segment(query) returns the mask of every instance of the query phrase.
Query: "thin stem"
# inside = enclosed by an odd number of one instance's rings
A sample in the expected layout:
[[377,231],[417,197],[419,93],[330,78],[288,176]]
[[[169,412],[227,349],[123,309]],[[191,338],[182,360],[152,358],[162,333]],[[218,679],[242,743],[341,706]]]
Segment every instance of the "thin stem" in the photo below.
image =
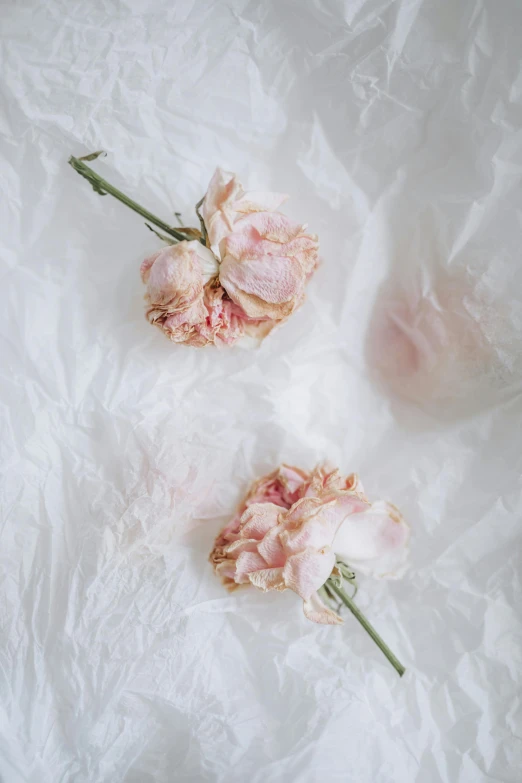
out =
[[208,236],[206,226],[202,216],[200,212],[200,209],[206,197],[202,197],[195,207],[195,210],[200,222],[201,228],[202,238],[201,240],[204,245],[207,246],[207,242]]
[[376,631],[349,596],[330,579],[328,579],[327,583],[329,587],[338,597],[352,613],[377,645],[398,673],[401,678],[406,670]]
[[88,166],[81,159],[71,156],[68,163],[83,177],[92,185],[93,189],[101,195],[109,194],[161,229],[166,233],[178,240],[182,241],[186,239],[184,235],[141,206],[109,183]]

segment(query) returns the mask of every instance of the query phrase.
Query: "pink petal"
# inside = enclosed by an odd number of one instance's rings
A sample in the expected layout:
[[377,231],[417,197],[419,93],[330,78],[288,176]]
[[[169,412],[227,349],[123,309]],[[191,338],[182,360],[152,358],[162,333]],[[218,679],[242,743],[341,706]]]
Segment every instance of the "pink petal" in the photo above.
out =
[[333,550],[326,547],[316,551],[309,549],[292,556],[287,560],[283,573],[286,586],[294,591],[306,601],[324,584],[332,572],[336,559]]
[[264,591],[275,590],[284,590],[286,586],[283,577],[283,568],[270,568],[253,572],[249,574],[250,582],[256,587]]
[[257,552],[258,541],[254,539],[243,539],[241,538],[231,543],[223,549],[223,553],[228,558],[235,560],[237,560],[240,554],[244,552]]
[[266,302],[278,304],[290,301],[300,294],[303,288],[304,280],[303,272],[299,264],[290,258],[274,256],[264,256],[239,262],[229,255],[225,255],[220,268],[220,282],[231,297],[236,289],[255,296]]
[[240,584],[249,582],[248,575],[253,572],[267,568],[267,564],[263,558],[256,552],[242,552],[239,556],[236,562],[235,579],[236,583]]
[[297,223],[281,213],[277,212],[257,212],[248,215],[236,221],[234,228],[234,233],[250,232],[252,228],[263,238],[281,244],[286,243],[294,239],[303,233],[305,227],[301,224]]
[[259,544],[258,551],[270,567],[279,567],[284,565],[286,561],[286,555],[280,540],[280,533],[283,527],[279,526],[270,530]]
[[[196,300],[201,294],[203,290],[203,279],[198,259],[192,250],[189,242],[181,242],[177,245],[166,248],[159,252],[151,266],[147,268],[144,276],[147,280],[147,296],[151,305],[162,306],[169,305],[172,311],[185,308]],[[144,266],[149,264],[150,258],[144,262]]]
[[280,536],[285,551],[289,554],[297,553],[308,547],[319,549],[325,546],[331,546],[338,529],[347,515],[366,509],[369,505],[355,495],[345,493],[340,496],[330,499],[305,498],[294,505],[286,517],[285,530]]
[[241,536],[245,538],[255,539],[260,541],[269,530],[277,525],[279,517],[282,511],[281,507],[270,503],[254,503],[246,509],[241,518]]
[[317,623],[334,625],[342,624],[343,622],[342,618],[331,609],[324,604],[317,592],[314,592],[307,601],[304,602],[303,607],[304,613],[307,618],[313,622]]
[[237,212],[243,213],[247,213],[263,211],[275,211],[290,197],[286,194],[261,191],[248,191],[233,204]]
[[371,505],[368,510],[347,517],[337,532],[333,546],[339,558],[363,573],[384,577],[400,576],[408,553],[409,528],[398,510],[388,502],[380,501]]

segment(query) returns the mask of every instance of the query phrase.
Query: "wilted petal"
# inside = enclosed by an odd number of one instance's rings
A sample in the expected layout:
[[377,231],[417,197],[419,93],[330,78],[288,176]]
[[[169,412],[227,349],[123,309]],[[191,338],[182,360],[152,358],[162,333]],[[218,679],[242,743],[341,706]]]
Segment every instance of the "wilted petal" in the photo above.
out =
[[256,212],[248,215],[240,219],[234,224],[234,233],[250,232],[253,228],[264,239],[276,243],[283,244],[291,241],[303,233],[305,226],[292,220],[282,213],[274,212]]
[[380,501],[371,505],[368,510],[347,517],[337,532],[333,546],[339,558],[360,571],[374,576],[385,577],[399,576],[407,556],[407,547],[409,539],[409,528],[398,510],[390,503]]
[[203,280],[205,284],[218,275],[219,269],[219,265],[215,255],[210,249],[206,247],[198,240],[194,240],[193,242],[188,243],[191,247],[192,252],[196,255],[199,265]]
[[335,554],[330,548],[326,547],[320,550],[313,550],[309,549],[292,556],[287,560],[283,573],[286,586],[301,596],[305,601],[324,584],[330,575],[335,565]]
[[242,552],[236,561],[235,580],[238,584],[250,582],[249,581],[248,575],[253,572],[259,570],[267,569],[267,564],[263,558],[256,552]]
[[237,560],[240,554],[244,552],[257,552],[258,541],[254,539],[246,539],[240,538],[223,548],[223,554],[228,558],[235,560]]
[[256,321],[263,329],[263,322],[267,321],[271,323],[268,331],[272,330],[276,324],[284,321],[301,305],[304,299],[304,293],[300,297],[280,304],[269,303],[259,297],[252,294],[248,294],[236,288],[233,293],[227,292],[233,300],[244,312],[249,319]]
[[164,249],[155,255],[153,263],[149,265],[150,259],[146,260],[142,266],[142,275],[147,284],[147,298],[151,306],[164,306],[168,305],[172,312],[185,308],[201,295],[203,290],[203,279],[198,259],[191,246],[195,243],[183,241],[178,244]]
[[278,526],[268,531],[258,546],[258,551],[270,567],[279,567],[284,565],[286,560],[287,556],[281,542],[280,538],[281,526]]
[[335,625],[342,624],[343,622],[342,618],[331,609],[324,604],[317,592],[314,592],[307,601],[303,602],[303,609],[306,617],[313,622],[324,624]]
[[247,213],[265,211],[275,211],[289,198],[288,194],[284,194],[272,192],[260,191],[249,191],[236,201],[234,206],[237,211],[241,213]]
[[232,299],[235,292],[243,292],[257,297],[265,302],[279,304],[294,300],[301,292],[304,278],[302,269],[296,261],[290,258],[267,255],[252,259],[239,262],[230,255],[225,255],[220,270],[220,282]]
[[257,571],[249,574],[250,582],[256,587],[264,591],[265,592],[271,590],[284,590],[286,586],[283,577],[283,568],[270,568]]
[[306,547],[319,549],[325,546],[331,546],[338,529],[345,518],[349,515],[367,508],[368,504],[356,496],[349,493],[344,493],[331,499],[305,498],[294,505],[286,518],[285,531],[281,533],[281,538],[285,551],[289,554],[300,552]]
[[225,580],[229,579],[233,581],[235,577],[236,567],[234,561],[224,560],[215,565],[215,572],[221,579]]
[[281,507],[271,503],[254,503],[246,509],[241,518],[241,536],[247,538],[261,540],[268,531],[277,525],[279,517],[282,511]]

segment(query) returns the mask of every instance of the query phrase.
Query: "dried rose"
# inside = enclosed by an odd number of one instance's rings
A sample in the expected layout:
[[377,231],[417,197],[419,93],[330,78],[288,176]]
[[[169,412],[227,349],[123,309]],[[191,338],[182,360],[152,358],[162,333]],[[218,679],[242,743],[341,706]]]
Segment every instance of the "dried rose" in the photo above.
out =
[[239,585],[250,584],[265,591],[291,589],[303,598],[305,615],[315,622],[332,624],[341,622],[340,617],[323,603],[317,593],[331,575],[336,565],[336,557],[374,576],[389,577],[403,566],[407,551],[409,529],[399,512],[389,504],[382,502],[372,504],[368,501],[356,476],[352,475],[345,479],[336,471],[319,468],[308,474],[296,468],[283,466],[254,484],[236,517],[219,534],[210,558],[215,570],[228,589],[236,589]]

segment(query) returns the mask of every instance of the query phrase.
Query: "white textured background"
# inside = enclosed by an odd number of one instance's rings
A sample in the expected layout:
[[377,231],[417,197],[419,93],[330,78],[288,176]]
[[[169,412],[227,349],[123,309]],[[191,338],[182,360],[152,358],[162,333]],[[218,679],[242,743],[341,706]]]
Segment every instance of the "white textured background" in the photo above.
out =
[[[518,1],[428,0],[2,0],[1,13],[1,368],[0,775],[3,783],[454,783],[520,783],[522,773],[521,485],[522,301],[522,7]],[[176,348],[145,322],[138,264],[160,244],[138,217],[108,197],[101,199],[67,165],[67,157],[103,148],[109,156],[92,166],[167,220],[180,209],[188,221],[217,163],[238,173],[246,185],[290,192],[287,212],[321,235],[323,261],[302,311],[255,351]],[[214,535],[254,477],[283,459],[309,468],[322,457],[360,473],[371,498],[388,498],[400,507],[414,529],[411,572],[402,583],[362,582],[359,602],[409,670],[402,682],[354,621],[338,629],[314,626],[302,616],[301,602],[294,594],[226,596],[205,561]]]

